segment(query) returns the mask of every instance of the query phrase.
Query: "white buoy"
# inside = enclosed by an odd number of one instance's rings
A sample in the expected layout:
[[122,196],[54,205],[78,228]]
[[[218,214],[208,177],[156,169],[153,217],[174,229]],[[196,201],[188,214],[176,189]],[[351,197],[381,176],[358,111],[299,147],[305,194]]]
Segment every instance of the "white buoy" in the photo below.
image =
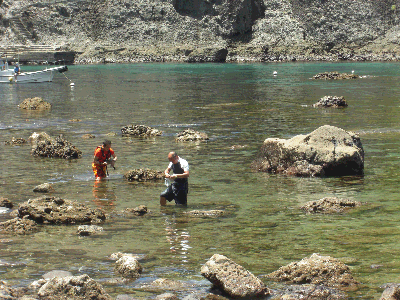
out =
[[71,82],[70,85],[72,88],[74,85],[74,83]]
[[352,74],[354,74],[354,70],[352,70]]
[[277,75],[277,71],[275,71],[274,70],[273,75]]

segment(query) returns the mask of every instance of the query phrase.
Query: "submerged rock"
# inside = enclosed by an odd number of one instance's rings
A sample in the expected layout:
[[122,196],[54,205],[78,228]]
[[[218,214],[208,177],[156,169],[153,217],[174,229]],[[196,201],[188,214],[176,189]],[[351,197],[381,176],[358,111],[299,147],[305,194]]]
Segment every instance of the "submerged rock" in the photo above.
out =
[[359,284],[353,277],[348,266],[336,259],[329,256],[322,256],[314,252],[309,258],[305,258],[298,262],[294,262],[282,267],[276,271],[268,274],[269,278],[296,284],[312,284],[323,285],[331,287],[346,287],[355,286]]
[[27,143],[27,141],[25,139],[21,138],[15,138],[13,137],[11,141],[5,141],[5,145],[21,145]]
[[33,221],[26,218],[17,218],[19,217],[3,222],[0,223],[0,231],[5,233],[16,234],[21,234],[21,235],[35,232],[38,230],[37,225],[37,223]]
[[138,261],[137,259],[130,255],[124,255],[116,261],[115,266],[115,271],[122,275],[122,277],[127,278],[138,278],[142,272],[142,267]]
[[182,132],[178,133],[177,136],[176,140],[177,142],[188,141],[204,141],[209,140],[208,135],[205,133],[196,131],[192,129],[187,129]]
[[354,133],[332,126],[324,125],[315,130],[309,134],[296,136],[288,140],[275,138],[269,138],[265,140],[256,159],[252,162],[252,167],[258,171],[297,176],[333,176],[356,175],[362,175],[364,170],[364,151],[359,137]]
[[18,216],[22,218],[22,217],[26,216],[38,223],[53,224],[68,224],[91,223],[99,223],[105,221],[106,217],[102,211],[98,209],[91,209],[76,201],[66,200],[56,197],[42,196],[42,197],[31,199],[19,205],[18,212]]
[[108,295],[100,284],[96,282],[92,279],[86,274],[80,276],[56,277],[52,278],[41,287],[38,292],[38,296],[42,299],[50,300],[53,299],[86,300],[88,299],[105,300],[109,300],[114,299],[109,295]]
[[123,211],[126,213],[133,214],[137,216],[142,216],[148,213],[148,209],[147,206],[143,205],[140,205],[140,206],[133,208],[127,208]]
[[39,134],[35,132],[29,139],[32,145],[32,149],[31,154],[34,156],[50,157],[59,158],[69,159],[74,158],[79,158],[82,156],[82,152],[68,141],[64,139],[62,135],[58,137],[54,138],[50,137],[47,133],[43,132]]
[[[348,299],[348,296],[343,292],[337,289],[324,286],[320,285],[308,284],[303,284],[301,285],[290,285],[286,286],[283,290],[275,290],[273,291],[280,295],[277,299],[286,300],[319,300],[323,299],[328,300],[343,300]],[[272,299],[276,299],[275,297]]]
[[0,197],[0,207],[13,208],[13,204],[10,200],[6,198]]
[[320,73],[314,76],[313,75],[313,79],[321,79],[325,80],[330,79],[336,80],[349,79],[355,79],[360,78],[358,75],[345,73],[339,73],[335,71],[336,72],[328,72]]
[[270,290],[266,287],[262,281],[244,268],[223,255],[215,254],[201,267],[201,274],[206,278],[217,288],[226,293],[230,296],[236,298],[244,298],[263,297],[270,294]]
[[313,107],[324,107],[341,108],[349,106],[343,96],[325,96],[321,98],[317,103],[313,104]]
[[347,199],[340,199],[336,197],[326,197],[316,201],[309,201],[304,205],[300,207],[303,210],[308,213],[323,213],[327,214],[332,213],[340,213],[348,209],[356,207],[361,206],[361,202],[351,200]]
[[49,103],[44,101],[42,98],[38,97],[33,97],[35,98],[29,98],[25,99],[22,103],[17,106],[20,108],[30,110],[44,110],[51,109],[52,105]]
[[128,125],[124,127],[121,129],[122,135],[123,136],[130,136],[143,137],[147,137],[160,136],[162,133],[162,131],[143,125],[135,125],[131,124],[133,125]]
[[186,214],[196,217],[219,217],[224,215],[226,211],[222,210],[191,210],[193,211],[183,212]]
[[150,169],[133,169],[124,174],[124,178],[128,180],[129,181],[137,181],[141,182],[144,181],[148,181],[163,180],[165,176],[163,171],[159,171]]

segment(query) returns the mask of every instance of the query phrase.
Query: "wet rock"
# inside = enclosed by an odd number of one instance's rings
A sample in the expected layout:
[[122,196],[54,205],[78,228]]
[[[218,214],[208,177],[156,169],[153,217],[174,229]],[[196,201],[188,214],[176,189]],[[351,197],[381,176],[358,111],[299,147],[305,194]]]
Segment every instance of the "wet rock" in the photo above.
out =
[[13,204],[10,200],[6,198],[0,197],[0,207],[13,208]]
[[73,274],[71,272],[62,270],[54,270],[49,272],[48,272],[42,275],[43,279],[48,280],[49,280],[55,277],[63,278],[66,277],[73,276]]
[[124,174],[124,178],[128,180],[129,181],[140,181],[138,182],[148,181],[163,180],[165,176],[164,172],[150,169],[145,168],[147,169],[135,169],[131,170]]
[[138,255],[133,254],[129,253],[116,252],[118,253],[114,253],[110,255],[110,259],[114,260],[118,260],[124,256],[130,256],[137,260],[141,259],[142,258]]
[[159,278],[151,282],[143,284],[140,288],[146,291],[157,292],[170,290],[175,291],[179,291],[186,290],[191,287],[193,287],[191,285],[185,282],[174,280],[163,278]]
[[176,140],[177,142],[188,141],[205,141],[209,140],[208,135],[205,133],[199,132],[191,129],[187,129],[182,132],[178,133],[177,136]]
[[275,138],[269,138],[265,140],[256,159],[252,162],[252,167],[258,171],[305,177],[310,176],[332,176],[359,175],[363,174],[364,168],[364,151],[359,137],[354,133],[332,126],[324,125],[315,130],[309,134],[296,136],[288,140]]
[[279,295],[278,299],[285,300],[319,300],[323,299],[330,300],[341,300],[348,299],[347,295],[343,292],[339,290],[320,285],[305,284],[303,285],[290,285],[286,287],[282,290],[276,291]]
[[225,48],[221,49],[211,48],[197,48],[189,53],[188,57],[186,61],[186,62],[193,63],[214,62],[225,62],[228,54],[228,50]]
[[78,227],[77,231],[78,235],[83,236],[87,236],[99,233],[103,231],[103,228],[99,226],[93,225],[82,225]]
[[36,186],[33,190],[33,192],[47,193],[54,192],[54,190],[53,186],[49,183],[43,183],[43,184]]
[[140,206],[133,208],[127,208],[123,211],[126,213],[133,214],[137,216],[142,216],[148,213],[148,209],[147,206],[143,205],[140,205]]
[[13,218],[13,219],[3,222],[0,223],[0,231],[4,233],[15,234],[22,234],[20,235],[29,234],[35,232],[38,230],[37,225],[35,222],[26,218]]
[[157,295],[155,299],[158,300],[179,300],[179,299],[175,294],[171,293],[162,293],[164,294]]
[[123,136],[128,136],[143,137],[147,137],[160,136],[162,133],[162,131],[143,125],[135,125],[131,124],[133,125],[128,125],[124,127],[121,129],[122,135]]
[[142,267],[139,262],[135,258],[130,255],[123,255],[121,258],[116,261],[115,266],[115,271],[122,275],[122,277],[127,278],[138,278],[142,272]]
[[7,284],[7,282],[0,280],[0,299],[16,299],[15,296],[15,289],[14,289]]
[[225,213],[225,211],[221,210],[209,210],[205,211],[199,210],[191,210],[193,211],[185,212],[183,213],[196,217],[219,217],[224,215]]
[[305,258],[298,262],[294,262],[282,267],[276,271],[268,274],[269,278],[296,284],[312,284],[323,285],[331,287],[346,287],[355,286],[359,284],[352,276],[349,267],[338,260],[329,256],[322,256],[314,252],[309,258]]
[[354,74],[341,73],[335,72],[322,72],[324,73],[320,73],[314,76],[313,75],[313,79],[321,79],[326,80],[331,79],[335,80],[350,79],[355,79],[359,78],[359,76]]
[[95,136],[91,134],[84,134],[86,135],[82,135],[82,138],[86,139],[90,139],[95,138]]
[[340,199],[336,197],[326,197],[316,201],[309,201],[304,205],[300,207],[303,210],[308,213],[323,213],[327,214],[332,213],[340,213],[348,209],[361,206],[361,202],[351,200],[347,199]]
[[44,101],[42,98],[38,97],[33,97],[35,98],[29,98],[25,99],[22,103],[17,106],[20,108],[30,110],[46,110],[51,109],[52,105],[49,103]]
[[387,284],[379,300],[396,300],[400,299],[400,284],[394,283],[390,284]]
[[341,108],[349,106],[343,96],[325,96],[321,98],[317,103],[313,104],[313,107],[324,107]]
[[86,274],[79,276],[73,276],[65,277],[61,278],[57,277],[52,278],[41,287],[38,292],[38,296],[42,299],[48,300],[55,299],[60,299],[83,300],[89,299],[106,300],[110,300],[113,298],[106,293],[101,285],[93,280]]
[[42,197],[31,199],[19,205],[18,212],[18,216],[22,218],[22,217],[26,216],[38,223],[51,224],[71,224],[94,223],[99,223],[105,221],[106,217],[102,211],[98,209],[91,209],[76,201],[66,200],[56,197],[42,196]]
[[25,139],[21,138],[15,138],[13,137],[11,141],[5,141],[5,145],[20,145],[25,144],[28,142]]
[[223,255],[215,254],[201,267],[201,274],[206,278],[217,288],[228,294],[230,296],[235,298],[256,297],[261,297],[269,295],[270,293],[269,289],[265,286],[263,282],[244,268]]
[[68,141],[64,139],[62,135],[58,137],[54,138],[50,137],[47,133],[44,132],[40,133],[33,133],[29,139],[32,145],[32,149],[31,154],[34,156],[49,157],[69,159],[74,158],[79,158],[82,156],[82,152]]

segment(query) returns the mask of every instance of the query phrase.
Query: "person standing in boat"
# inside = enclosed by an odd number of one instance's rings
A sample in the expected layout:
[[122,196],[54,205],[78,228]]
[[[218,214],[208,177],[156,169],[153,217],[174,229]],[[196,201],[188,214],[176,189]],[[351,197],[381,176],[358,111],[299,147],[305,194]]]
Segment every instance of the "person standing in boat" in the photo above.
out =
[[115,169],[115,160],[116,162],[117,158],[115,155],[114,151],[111,147],[111,141],[109,140],[105,140],[102,146],[98,146],[95,150],[94,155],[92,166],[93,171],[97,181],[106,178],[107,176],[107,166],[110,165]]
[[[160,205],[165,207],[167,199],[169,201],[175,200],[175,203],[179,205],[187,205],[188,184],[189,170],[189,166],[188,162],[184,159],[178,156],[177,152],[170,152],[168,155],[169,164],[166,170],[164,171],[167,181],[172,179],[174,181],[167,188],[164,192],[160,194]],[[171,170],[173,171],[173,175],[170,175]]]
[[16,81],[17,79],[17,75],[19,75],[21,71],[20,67],[18,62],[17,62],[14,69],[14,76]]

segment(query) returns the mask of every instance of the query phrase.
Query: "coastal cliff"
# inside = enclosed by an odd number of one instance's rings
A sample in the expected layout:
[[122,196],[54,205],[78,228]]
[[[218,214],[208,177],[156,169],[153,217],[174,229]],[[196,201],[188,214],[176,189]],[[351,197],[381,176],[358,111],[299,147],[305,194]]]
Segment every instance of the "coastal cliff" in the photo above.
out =
[[107,0],[88,1],[84,0],[12,0],[0,0],[0,41],[3,46],[21,44],[33,45],[37,44],[52,45],[60,50],[77,52],[75,63],[129,62],[144,61],[186,61],[190,62],[213,61],[239,61],[350,60],[400,60],[400,0],[340,0],[336,1],[318,0]]

